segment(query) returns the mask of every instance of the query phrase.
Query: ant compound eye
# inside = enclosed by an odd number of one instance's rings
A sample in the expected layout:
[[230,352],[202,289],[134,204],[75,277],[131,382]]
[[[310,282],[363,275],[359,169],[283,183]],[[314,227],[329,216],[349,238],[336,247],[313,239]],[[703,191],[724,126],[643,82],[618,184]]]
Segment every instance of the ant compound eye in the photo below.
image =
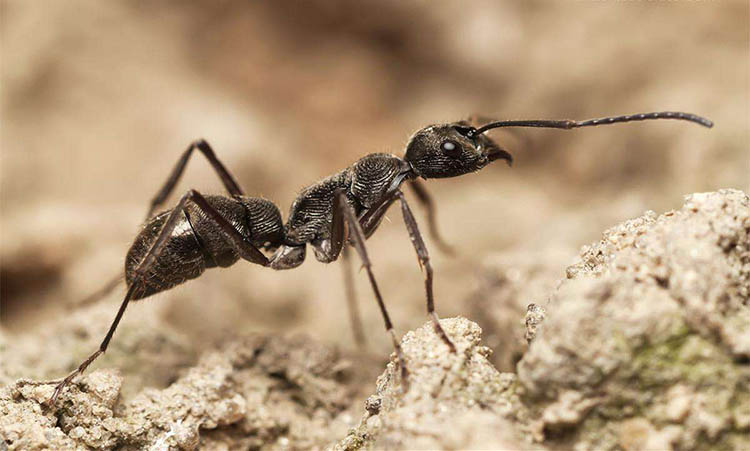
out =
[[452,158],[456,158],[460,156],[462,152],[460,145],[456,141],[452,140],[446,140],[441,143],[440,147],[443,153],[448,156]]

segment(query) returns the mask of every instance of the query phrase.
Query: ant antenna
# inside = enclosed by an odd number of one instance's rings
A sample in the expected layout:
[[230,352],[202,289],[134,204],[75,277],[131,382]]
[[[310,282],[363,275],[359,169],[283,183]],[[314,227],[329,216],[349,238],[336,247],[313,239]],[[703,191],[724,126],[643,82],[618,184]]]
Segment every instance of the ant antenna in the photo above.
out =
[[708,128],[713,127],[713,122],[708,119],[690,113],[678,112],[653,112],[629,115],[586,120],[584,121],[562,120],[513,120],[493,122],[476,129],[469,130],[467,136],[471,138],[481,134],[491,129],[503,127],[533,127],[563,129],[570,129],[591,126],[605,125],[626,122],[659,119],[667,119],[684,120],[693,122]]

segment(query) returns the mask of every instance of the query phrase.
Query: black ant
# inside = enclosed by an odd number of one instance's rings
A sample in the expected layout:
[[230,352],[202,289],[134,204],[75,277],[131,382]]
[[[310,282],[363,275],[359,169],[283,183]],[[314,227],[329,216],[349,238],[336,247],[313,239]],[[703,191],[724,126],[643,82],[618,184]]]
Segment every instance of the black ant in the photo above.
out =
[[[712,122],[696,115],[678,112],[658,112],[580,121],[562,120],[515,120],[492,122],[475,129],[468,121],[427,126],[412,136],[403,157],[381,153],[367,155],[349,167],[304,189],[292,205],[289,217],[285,224],[277,206],[268,200],[246,196],[231,174],[218,159],[209,144],[203,140],[196,141],[187,148],[164,185],[151,202],[146,222],[128,252],[125,265],[126,295],[109,330],[99,348],[63,380],[44,382],[58,384],[49,402],[53,404],[65,386],[105,351],[130,301],[144,298],[198,277],[208,268],[229,266],[241,259],[276,270],[291,269],[301,265],[305,259],[307,243],[311,245],[317,260],[327,264],[338,258],[346,244],[352,244],[362,261],[399,360],[403,387],[408,390],[408,372],[402,352],[373,273],[364,241],[376,231],[390,205],[399,200],[406,228],[424,274],[428,314],[431,318],[436,332],[451,352],[456,352],[455,346],[441,326],[434,307],[433,290],[433,273],[428,252],[414,216],[400,188],[405,181],[411,181],[420,202],[427,207],[431,231],[435,231],[431,199],[417,179],[456,177],[480,170],[495,160],[505,160],[510,166],[513,156],[484,134],[491,129],[503,127],[536,127],[564,129],[655,119],[674,119],[690,121],[711,128]],[[196,149],[205,155],[222,181],[229,195],[204,195],[193,189],[184,194],[175,207],[153,216],[153,212],[163,204],[179,180],[192,153]]]

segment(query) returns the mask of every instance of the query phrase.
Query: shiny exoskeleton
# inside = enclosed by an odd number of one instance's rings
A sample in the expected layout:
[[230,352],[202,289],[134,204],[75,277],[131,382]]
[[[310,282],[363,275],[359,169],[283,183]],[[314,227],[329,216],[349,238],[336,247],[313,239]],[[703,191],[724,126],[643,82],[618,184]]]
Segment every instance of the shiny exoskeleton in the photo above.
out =
[[[354,247],[362,261],[399,359],[403,388],[408,387],[408,372],[397,338],[374,276],[365,245],[366,239],[374,233],[389,207],[396,201],[400,203],[404,222],[424,273],[428,313],[431,317],[436,331],[450,351],[455,352],[455,346],[442,328],[435,312],[432,286],[433,274],[427,249],[414,217],[401,189],[405,181],[414,189],[418,201],[426,207],[430,229],[438,245],[446,247],[437,236],[431,199],[418,179],[454,177],[478,171],[499,158],[511,164],[511,155],[483,133],[501,127],[538,127],[566,129],[652,119],[674,119],[690,121],[708,127],[713,126],[709,120],[688,113],[659,112],[581,121],[555,120],[501,121],[489,123],[477,128],[468,121],[428,126],[414,134],[407,145],[404,157],[381,153],[367,155],[347,168],[304,189],[293,203],[285,224],[277,207],[268,200],[246,196],[232,175],[217,158],[212,148],[203,139],[192,143],[183,154],[167,181],[152,201],[145,224],[128,252],[125,268],[125,278],[128,289],[117,315],[100,347],[75,370],[58,384],[50,402],[54,402],[64,387],[105,351],[130,300],[137,300],[168,289],[200,275],[208,268],[229,266],[241,259],[276,270],[291,269],[303,264],[308,244],[313,249],[316,259],[325,263],[337,260],[348,243]],[[195,149],[200,151],[212,165],[228,192],[229,196],[205,196],[194,190],[189,190],[172,209],[153,215],[174,189]]]
[[[229,267],[240,259],[238,252],[231,246],[227,246],[227,240],[212,220],[192,204],[188,204],[166,243],[162,252],[154,262],[146,276],[140,280],[141,288],[133,293],[131,300],[141,299],[171,288],[184,282],[199,277],[207,268],[220,267]],[[275,204],[267,200],[243,196],[232,197],[218,196],[204,196],[209,205],[232,223],[236,230],[258,249],[267,249],[276,248],[283,239],[283,224],[281,214]],[[154,243],[173,210],[169,210],[156,215],[146,222],[127,254],[125,268],[125,279],[128,286],[132,285],[136,277],[136,269]]]

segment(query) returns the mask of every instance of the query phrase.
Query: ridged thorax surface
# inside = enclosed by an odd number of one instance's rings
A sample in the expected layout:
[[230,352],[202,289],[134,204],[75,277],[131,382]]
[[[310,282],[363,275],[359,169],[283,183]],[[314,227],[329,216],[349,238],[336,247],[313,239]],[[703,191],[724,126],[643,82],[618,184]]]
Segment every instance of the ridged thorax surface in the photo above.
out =
[[336,190],[341,189],[348,193],[352,178],[350,167],[303,189],[291,206],[289,217],[285,226],[286,243],[294,245],[301,245],[321,238],[330,227],[333,210],[333,197]]
[[289,217],[285,227],[287,243],[298,245],[310,242],[319,242],[329,238],[333,214],[334,194],[337,189],[343,189],[350,203],[357,214],[372,206],[380,200],[397,177],[404,172],[404,162],[396,156],[382,153],[368,155],[357,161],[352,166],[303,189],[292,205]]

